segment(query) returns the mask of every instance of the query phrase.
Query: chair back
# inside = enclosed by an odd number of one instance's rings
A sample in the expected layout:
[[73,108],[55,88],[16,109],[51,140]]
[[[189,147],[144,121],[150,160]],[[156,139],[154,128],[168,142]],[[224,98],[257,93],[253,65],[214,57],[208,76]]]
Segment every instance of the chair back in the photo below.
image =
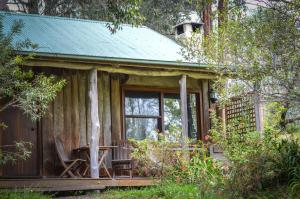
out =
[[56,150],[58,154],[60,161],[65,162],[69,160],[69,158],[65,151],[63,144],[60,138],[59,137],[55,137],[55,142]]
[[126,140],[121,140],[112,144],[115,144],[113,145],[118,147],[114,148],[113,153],[113,160],[120,160],[131,159],[131,148],[130,143]]

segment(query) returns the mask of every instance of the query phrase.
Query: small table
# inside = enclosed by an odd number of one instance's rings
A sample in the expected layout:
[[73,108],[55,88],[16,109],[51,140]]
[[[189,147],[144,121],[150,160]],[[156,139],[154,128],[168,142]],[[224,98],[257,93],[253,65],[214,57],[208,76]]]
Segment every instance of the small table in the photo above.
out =
[[[100,151],[99,158],[99,167],[100,169],[102,165],[105,170],[106,174],[112,179],[112,178],[105,164],[104,165],[104,160],[105,158],[108,154],[109,150],[110,150],[117,147],[118,146],[99,146],[99,153]],[[89,163],[90,160],[90,151],[89,153],[90,147],[88,146],[84,146],[71,150],[76,154],[81,154],[86,158]],[[83,174],[83,176],[85,176],[90,166],[90,164],[88,164],[88,165]]]

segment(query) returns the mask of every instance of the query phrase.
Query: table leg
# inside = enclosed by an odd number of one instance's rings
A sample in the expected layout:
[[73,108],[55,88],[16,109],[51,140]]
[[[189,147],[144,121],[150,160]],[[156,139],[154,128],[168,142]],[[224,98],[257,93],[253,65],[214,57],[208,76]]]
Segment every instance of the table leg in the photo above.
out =
[[99,162],[99,168],[101,168],[101,164],[102,165],[106,172],[109,177],[109,178],[113,179],[112,178],[105,164],[104,165],[104,160],[108,153],[108,150],[105,150],[103,153]]

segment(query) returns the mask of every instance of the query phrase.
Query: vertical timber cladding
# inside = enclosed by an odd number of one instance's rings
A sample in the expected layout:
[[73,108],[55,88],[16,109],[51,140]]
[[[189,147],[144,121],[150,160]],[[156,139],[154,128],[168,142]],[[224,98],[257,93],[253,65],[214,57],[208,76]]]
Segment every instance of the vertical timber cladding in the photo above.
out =
[[0,166],[0,177],[33,177],[39,175],[38,146],[38,141],[39,137],[37,129],[37,123],[31,120],[29,116],[24,114],[22,110],[14,107],[9,107],[0,112],[0,123],[4,122],[3,123],[8,127],[4,128],[0,128],[0,143],[2,152],[15,152],[17,148],[13,147],[15,142],[21,142],[19,141],[29,142],[32,144],[31,151],[31,156],[26,160],[18,160],[14,163],[10,162],[10,161],[5,164]]
[[[112,127],[111,116],[111,92],[110,94],[111,88],[110,81],[110,77],[109,73],[105,72],[98,72],[98,108],[100,124],[100,139],[99,146],[104,145],[108,146],[112,145],[112,135],[111,131]],[[105,160],[108,167],[111,167],[111,153],[110,153]]]
[[[60,164],[56,152],[54,142],[54,136],[59,136],[63,142],[66,152],[71,156],[71,151],[75,148],[89,144],[90,140],[91,125],[89,113],[90,109],[88,101],[88,71],[80,70],[58,69],[52,69],[48,72],[66,80],[66,84],[62,91],[58,93],[54,101],[49,106],[49,111],[46,116],[43,117],[41,126],[43,151],[43,176],[56,176],[60,171]],[[111,121],[110,74],[103,72],[98,72],[98,83],[99,117],[101,129],[100,130],[100,145],[111,145]],[[108,156],[107,163],[110,163],[110,156]]]
[[58,93],[54,101],[50,104],[48,113],[42,118],[41,123],[40,131],[42,135],[42,142],[43,176],[56,176],[60,171],[60,164],[55,150],[54,137],[56,136],[60,137],[63,142],[66,151],[70,156],[73,149],[87,144],[87,130],[86,115],[87,81],[87,72],[85,71],[61,69],[47,69],[47,73],[53,74],[60,78],[66,79],[66,84],[62,91]]
[[203,112],[202,110],[203,117],[202,122],[203,120],[202,131],[202,140],[204,137],[208,132],[210,128],[210,122],[209,109],[210,105],[209,100],[209,84],[208,80],[202,80],[202,104]]
[[111,75],[111,114],[112,112],[111,118],[111,122],[112,126],[111,131],[112,140],[115,141],[121,140],[122,136],[121,127],[122,122],[121,121],[121,100],[120,79],[119,75],[115,74],[116,75]]

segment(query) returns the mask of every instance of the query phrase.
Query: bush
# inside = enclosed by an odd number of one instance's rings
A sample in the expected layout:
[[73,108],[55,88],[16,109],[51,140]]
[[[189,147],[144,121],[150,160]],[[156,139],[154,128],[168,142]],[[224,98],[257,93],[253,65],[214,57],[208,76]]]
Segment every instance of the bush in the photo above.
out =
[[277,111],[273,109],[267,116],[264,133],[263,134],[255,131],[241,131],[241,129],[235,127],[243,127],[242,129],[248,129],[249,121],[246,116],[232,121],[224,128],[214,113],[212,118],[213,126],[211,132],[213,136],[213,142],[215,142],[224,149],[224,154],[228,161],[229,171],[227,177],[224,182],[224,190],[233,197],[248,197],[258,192],[262,192],[276,186],[286,186],[289,181],[290,186],[290,190],[295,191],[299,186],[298,169],[300,166],[299,144],[294,140],[292,136],[285,136],[285,139],[282,135],[287,133],[281,129],[279,124],[280,120],[280,109]]
[[130,140],[134,148],[132,155],[137,165],[136,166],[140,175],[145,175],[159,177],[164,181],[162,182],[169,181],[186,184],[194,184],[199,186],[204,190],[211,193],[221,193],[225,176],[222,172],[222,167],[221,163],[208,156],[207,155],[207,147],[201,142],[192,145],[196,149],[193,151],[188,151],[181,147],[191,145],[191,140],[184,140],[180,137],[170,134],[158,134],[159,139],[155,140],[150,138],[140,141]]

